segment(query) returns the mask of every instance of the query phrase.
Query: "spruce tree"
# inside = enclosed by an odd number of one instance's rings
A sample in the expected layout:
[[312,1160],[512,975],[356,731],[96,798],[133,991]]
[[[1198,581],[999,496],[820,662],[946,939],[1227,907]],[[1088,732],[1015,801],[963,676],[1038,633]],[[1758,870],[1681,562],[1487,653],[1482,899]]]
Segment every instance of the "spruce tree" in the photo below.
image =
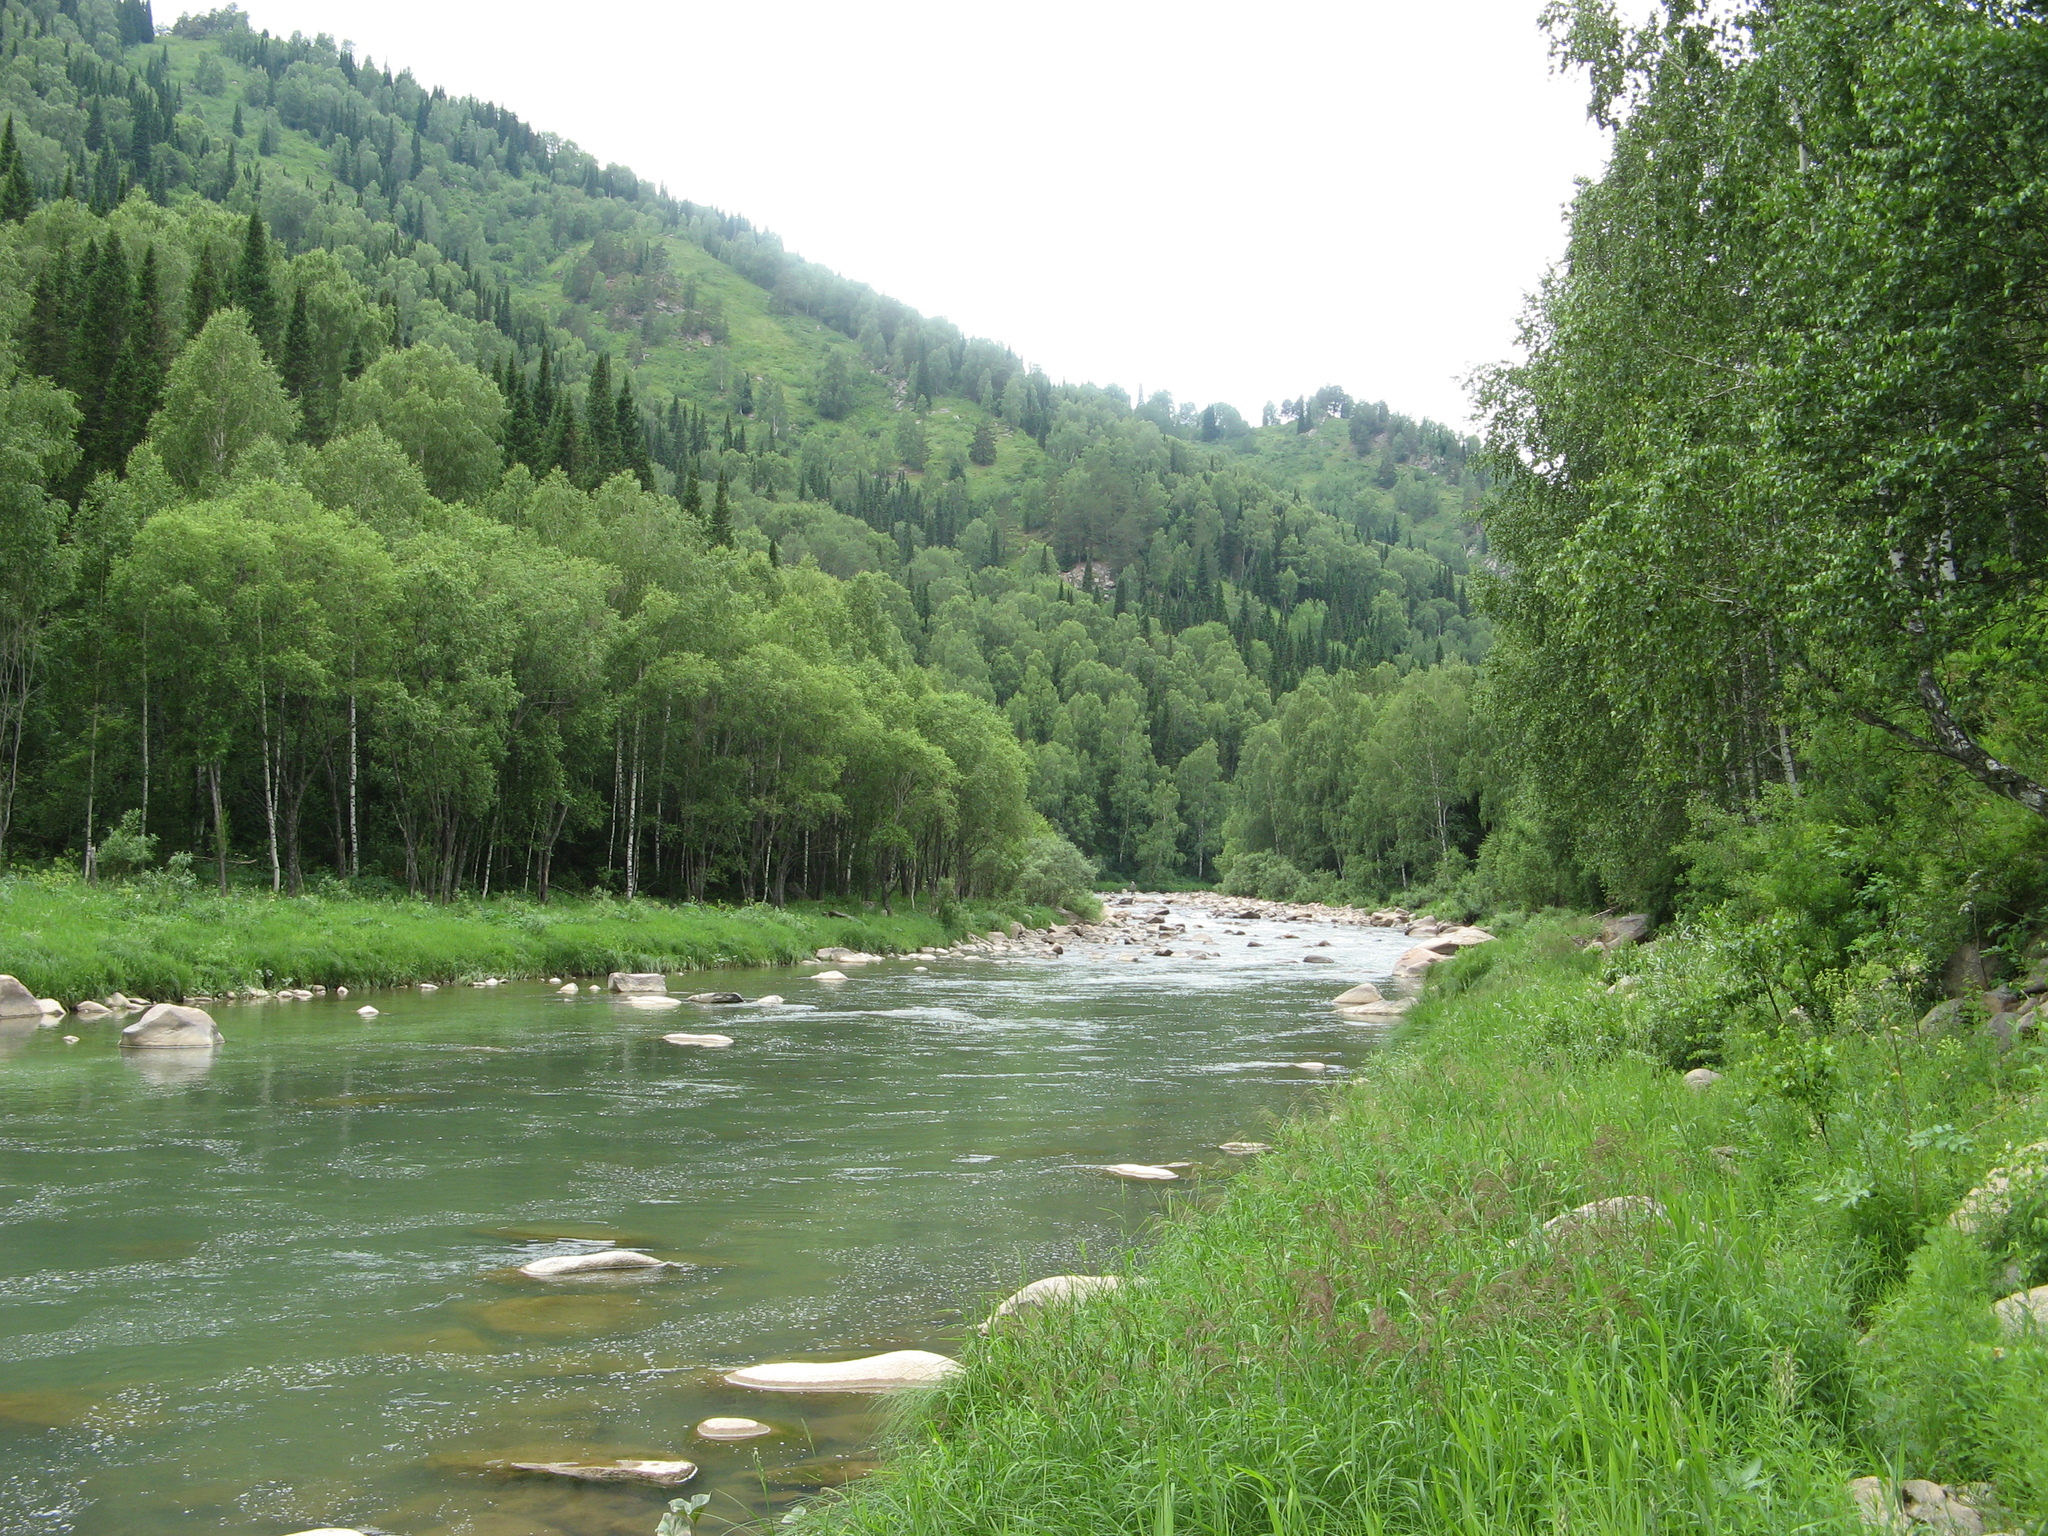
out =
[[240,256],[233,276],[232,293],[234,303],[248,316],[251,328],[268,357],[275,357],[278,347],[278,305],[272,277],[269,241],[260,213],[251,209]]
[[645,490],[654,490],[653,466],[648,452],[646,439],[629,381],[622,379],[616,401],[614,432],[622,467],[632,473]]
[[34,208],[35,198],[17,142],[13,118],[10,114],[6,122],[4,136],[0,136],[0,221],[21,223]]
[[126,423],[120,417],[121,404],[114,396],[114,378],[133,302],[133,294],[125,252],[119,238],[110,233],[102,244],[83,294],[71,376],[84,416],[79,436],[82,456],[80,467],[82,481],[98,471],[118,468],[125,456]]
[[595,361],[587,390],[584,415],[586,426],[587,483],[591,487],[601,484],[622,467],[617,428],[616,402],[612,390],[609,354],[599,354]]
[[71,315],[72,265],[68,248],[61,247],[42,265],[32,286],[29,312],[21,334],[22,358],[31,371],[60,384],[68,376],[73,334]]
[[280,373],[288,393],[299,403],[304,434],[308,440],[317,443],[325,439],[328,428],[326,393],[319,372],[315,342],[304,287],[295,290],[289,318],[286,325],[280,364]]
[[970,445],[969,456],[970,462],[978,466],[994,465],[996,458],[996,446],[994,433],[991,424],[984,419],[976,428]]
[[161,309],[160,281],[155,246],[148,247],[139,267],[121,349],[109,388],[116,424],[108,444],[112,468],[120,467],[148,430],[150,419],[161,404],[167,365]]
[[713,546],[728,547],[732,544],[732,533],[728,484],[725,472],[721,469],[716,482],[713,507],[709,527],[709,535]]
[[681,484],[681,505],[684,511],[694,518],[702,515],[702,505],[701,484],[694,460],[685,464],[680,472]]
[[219,289],[211,246],[202,246],[188,286],[185,320],[185,334],[189,338],[197,335],[210,317],[220,306]]

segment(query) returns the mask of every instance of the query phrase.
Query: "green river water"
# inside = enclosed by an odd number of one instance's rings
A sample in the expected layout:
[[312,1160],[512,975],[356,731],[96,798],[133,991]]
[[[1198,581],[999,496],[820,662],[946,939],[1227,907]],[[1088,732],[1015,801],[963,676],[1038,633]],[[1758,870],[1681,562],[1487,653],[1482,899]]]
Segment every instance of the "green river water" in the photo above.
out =
[[[1330,1080],[1291,1063],[1357,1066],[1382,1033],[1338,1020],[1325,1004],[1342,985],[1383,977],[1408,940],[1387,930],[1229,923],[1189,911],[1190,935],[1221,957],[1119,963],[1130,949],[1081,947],[1060,960],[886,962],[835,985],[794,970],[696,974],[675,989],[781,993],[794,1005],[642,1012],[600,995],[565,1001],[541,984],[216,1007],[226,1043],[218,1052],[120,1052],[110,1022],[20,1030],[0,1039],[0,1536],[276,1536],[326,1524],[400,1536],[650,1536],[669,1492],[504,1475],[492,1461],[681,1456],[703,1467],[689,1491],[713,1495],[703,1530],[761,1521],[861,1469],[881,1408],[874,1397],[762,1394],[722,1385],[719,1372],[769,1359],[834,1359],[910,1346],[957,1354],[990,1300],[1042,1275],[1118,1267],[1168,1196],[1076,1165],[1191,1160],[1196,1195],[1239,1168],[1215,1144],[1264,1137]],[[688,1265],[646,1277],[532,1283],[510,1268],[609,1239]],[[714,1413],[761,1418],[778,1433],[739,1445],[702,1442],[691,1426]],[[730,1050],[679,1049],[659,1039],[669,1030],[726,1032]],[[1336,966],[1299,964],[1308,944],[1327,937]]]

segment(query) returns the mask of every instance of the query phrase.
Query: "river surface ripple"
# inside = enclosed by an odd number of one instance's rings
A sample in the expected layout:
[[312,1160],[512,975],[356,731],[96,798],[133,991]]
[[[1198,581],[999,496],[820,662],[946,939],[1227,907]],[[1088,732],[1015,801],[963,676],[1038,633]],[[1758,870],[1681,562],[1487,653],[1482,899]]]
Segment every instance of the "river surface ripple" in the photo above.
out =
[[[216,1007],[227,1045],[216,1053],[120,1053],[116,1023],[76,1021],[0,1042],[0,1536],[271,1536],[329,1524],[403,1536],[650,1536],[667,1493],[502,1476],[488,1462],[638,1456],[697,1460],[712,1530],[769,1515],[858,1469],[878,1423],[875,1398],[755,1394],[721,1385],[718,1372],[768,1359],[839,1358],[906,1346],[953,1353],[991,1300],[1040,1275],[1118,1268],[1166,1196],[1080,1165],[1192,1161],[1195,1180],[1229,1176],[1218,1142],[1265,1137],[1331,1079],[1292,1064],[1356,1068],[1384,1032],[1338,1019],[1326,1004],[1343,986],[1385,978],[1408,940],[1392,929],[1222,918],[1175,903],[1171,958],[1120,945],[1072,945],[1063,959],[889,960],[830,984],[803,970],[694,973],[677,988],[783,994],[792,1006],[641,1011],[598,994],[565,1000],[537,983]],[[536,1284],[507,1273],[516,1264],[611,1240],[689,1265],[654,1276]],[[772,1438],[714,1446],[690,1428],[712,1414],[755,1416],[777,1427]],[[731,1049],[676,1048],[659,1037],[673,1030],[729,1033]]]

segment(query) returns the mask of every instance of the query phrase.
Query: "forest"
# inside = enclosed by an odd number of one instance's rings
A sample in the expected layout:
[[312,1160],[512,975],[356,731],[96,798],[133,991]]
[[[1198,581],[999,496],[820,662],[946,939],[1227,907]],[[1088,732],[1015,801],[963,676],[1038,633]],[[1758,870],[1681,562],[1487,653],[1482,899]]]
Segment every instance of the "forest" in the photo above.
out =
[[232,7],[160,27],[143,0],[9,0],[0,14],[0,330],[6,337],[0,447],[9,457],[0,634],[0,856],[105,872],[187,858],[219,882],[393,881],[418,894],[576,891],[778,900],[795,893],[1084,888],[1093,872],[1155,884],[1218,879],[1268,894],[1373,894],[1467,872],[1500,798],[1471,695],[1491,631],[1470,586],[1485,555],[1477,442],[1326,385],[1259,413],[1071,383],[795,256],[741,218],[679,199],[488,102],[454,98],[324,38],[271,38]]

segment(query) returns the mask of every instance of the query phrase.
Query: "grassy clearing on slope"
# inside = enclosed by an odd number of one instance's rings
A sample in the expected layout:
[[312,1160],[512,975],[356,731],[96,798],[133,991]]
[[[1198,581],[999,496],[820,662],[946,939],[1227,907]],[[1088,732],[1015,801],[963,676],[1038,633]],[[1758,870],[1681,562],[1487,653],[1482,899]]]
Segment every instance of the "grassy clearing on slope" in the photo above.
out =
[[[2048,1511],[2037,1448],[1996,1450],[1991,1430],[2023,1421],[2026,1392],[2041,1385],[2043,1348],[2025,1345],[1998,1362],[1983,1345],[1992,1287],[1982,1258],[1924,1284],[1918,1247],[2025,1117],[2024,1072],[1971,1036],[1902,1039],[1896,1019],[1817,1041],[1795,1021],[1771,1035],[1740,1010],[1722,1009],[1721,1083],[1690,1092],[1668,1054],[1671,1010],[1715,995],[1713,952],[1675,939],[1657,947],[1661,981],[1609,993],[1615,960],[1571,947],[1569,924],[1544,920],[1440,970],[1404,1041],[1335,1101],[1330,1119],[1296,1124],[1213,1205],[1191,1201],[1164,1224],[1144,1271],[1156,1282],[1068,1312],[1037,1313],[968,1348],[964,1380],[911,1411],[892,1468],[810,1513],[799,1528],[848,1536],[1044,1536],[1577,1532],[1854,1532],[1844,1480],[1886,1467],[1946,1481],[1995,1476],[2009,1502],[2040,1520]],[[1553,1239],[1540,1224],[1587,1201],[1652,1196],[1669,1218]],[[1968,1383],[1945,1385],[1911,1366],[1915,1348],[1969,1333]],[[1939,1314],[1909,1345],[1887,1342],[1914,1308]],[[1995,1376],[1995,1420],[1968,1393]]]
[[0,880],[0,971],[16,975],[37,994],[73,1002],[119,990],[154,999],[224,993],[238,987],[324,984],[362,986],[499,977],[592,976],[614,970],[663,971],[793,963],[828,945],[892,953],[943,942],[1015,918],[1042,925],[1051,914],[1032,909],[955,909],[947,922],[925,909],[832,918],[823,904],[735,908],[613,901],[557,901],[546,906],[505,898],[452,904],[323,896],[279,898],[240,893],[219,897],[191,887],[148,883],[90,886],[68,880],[18,877]]

